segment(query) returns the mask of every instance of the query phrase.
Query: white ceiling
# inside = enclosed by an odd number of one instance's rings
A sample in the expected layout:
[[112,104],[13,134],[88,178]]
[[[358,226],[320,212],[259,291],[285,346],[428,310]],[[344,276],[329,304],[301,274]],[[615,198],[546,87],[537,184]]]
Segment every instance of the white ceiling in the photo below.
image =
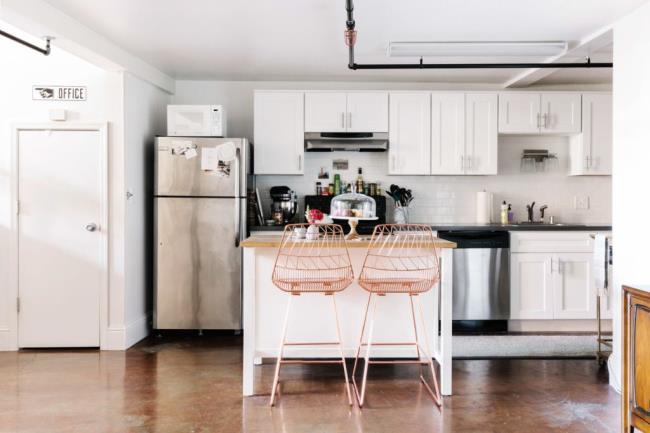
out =
[[[343,38],[346,17],[343,0],[114,0],[101,2],[82,0],[46,0],[52,5],[164,72],[178,79],[299,80],[419,81],[504,83],[521,74],[522,70],[352,71],[347,69],[347,52]],[[601,30],[647,0],[356,0],[355,6],[358,35],[356,63],[381,62],[402,62],[410,59],[388,59],[385,54],[388,41],[510,41],[563,40],[574,44]],[[599,83],[611,81],[611,71],[564,70],[543,78],[543,83]],[[600,59],[611,59],[611,47],[596,57]]]

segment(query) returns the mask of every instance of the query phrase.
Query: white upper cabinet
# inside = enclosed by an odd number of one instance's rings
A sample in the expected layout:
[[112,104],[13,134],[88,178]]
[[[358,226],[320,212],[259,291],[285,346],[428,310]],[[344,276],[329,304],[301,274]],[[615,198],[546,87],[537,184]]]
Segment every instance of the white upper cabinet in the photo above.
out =
[[576,134],[581,132],[581,95],[576,93],[543,93],[541,96],[541,124],[540,131],[543,133],[558,134]]
[[254,99],[254,168],[255,174],[272,174],[295,175],[304,174],[304,94],[300,92],[279,92],[255,92]]
[[307,92],[305,95],[305,109],[304,113],[305,121],[305,132],[346,132],[347,110],[347,94],[343,92]]
[[569,93],[549,92],[545,93],[514,92],[510,93],[500,93],[499,98],[499,133],[506,134],[577,134],[581,132],[581,95],[577,93]]
[[515,93],[501,93],[499,96],[499,133],[510,134],[534,134],[539,133],[541,120],[540,108],[540,93],[535,93],[517,92]]
[[346,124],[348,132],[388,132],[388,93],[384,92],[349,92],[347,95],[347,113]]
[[431,174],[438,175],[447,175],[464,174],[465,158],[465,95],[461,93],[432,93],[431,98]]
[[497,95],[488,93],[478,93],[474,94],[466,94],[465,100],[466,112],[466,121],[465,154],[464,165],[466,174],[475,175],[496,175],[498,163],[498,134]]
[[582,133],[571,138],[570,165],[570,175],[611,175],[612,167],[612,122],[613,118],[611,94],[582,94]]
[[390,93],[389,132],[388,173],[392,175],[430,175],[431,151],[431,93]]
[[388,92],[306,92],[305,97],[305,132],[388,132]]

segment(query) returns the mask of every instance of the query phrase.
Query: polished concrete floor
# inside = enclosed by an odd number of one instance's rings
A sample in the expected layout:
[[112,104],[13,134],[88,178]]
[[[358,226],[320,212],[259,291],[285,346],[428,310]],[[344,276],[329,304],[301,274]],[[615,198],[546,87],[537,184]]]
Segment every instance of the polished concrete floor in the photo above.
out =
[[68,351],[25,351],[17,353],[0,353],[0,433],[30,432],[35,433],[172,432],[176,433],[221,432],[333,433],[342,432],[410,432],[616,432],[619,425],[619,396],[608,387],[606,372],[591,360],[466,360],[454,362],[455,396],[445,399],[442,411],[438,410],[417,380],[414,366],[375,366],[371,371],[366,404],[362,410],[347,407],[339,366],[286,366],[281,396],[275,409],[268,406],[268,395],[274,367],[269,363],[257,369],[256,389],[264,395],[241,399],[241,338],[225,336],[192,337],[166,336],[147,340],[126,352]]

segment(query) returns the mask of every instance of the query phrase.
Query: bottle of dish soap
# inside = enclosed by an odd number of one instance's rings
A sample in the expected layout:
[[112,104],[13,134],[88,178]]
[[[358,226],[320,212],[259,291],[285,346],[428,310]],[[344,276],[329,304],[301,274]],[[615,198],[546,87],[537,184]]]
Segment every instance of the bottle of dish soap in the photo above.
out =
[[512,205],[510,204],[508,204],[508,208],[507,213],[508,224],[514,224],[514,213],[512,210]]
[[504,200],[501,206],[501,208],[500,217],[502,226],[503,225],[507,225],[508,223],[508,206]]

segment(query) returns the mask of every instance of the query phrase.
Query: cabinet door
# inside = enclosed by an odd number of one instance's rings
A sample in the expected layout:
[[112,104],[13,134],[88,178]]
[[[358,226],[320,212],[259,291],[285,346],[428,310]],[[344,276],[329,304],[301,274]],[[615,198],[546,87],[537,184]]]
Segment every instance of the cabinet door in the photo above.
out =
[[430,175],[431,131],[431,108],[430,93],[390,93],[389,126],[389,174],[410,175]]
[[344,132],[346,129],[347,105],[347,97],[346,93],[330,92],[307,92],[305,95],[305,132]]
[[589,253],[561,253],[556,255],[554,279],[554,319],[596,319],[596,293],[591,270],[593,255]]
[[511,318],[515,320],[538,319],[553,319],[553,281],[551,268],[552,260],[552,254],[536,253],[511,253]]
[[388,132],[388,93],[384,92],[352,92],[347,94],[347,132]]
[[256,92],[254,98],[254,170],[256,174],[304,174],[304,96],[302,92]]
[[613,113],[612,108],[612,98],[611,94],[585,94],[582,101],[583,137],[587,167],[587,174],[596,175],[611,175],[612,169],[612,143],[613,139],[612,132]]
[[501,93],[499,96],[499,122],[498,127],[500,133],[511,134],[535,134],[539,132],[541,119],[540,108],[540,93],[535,93],[517,92],[515,93]]
[[466,95],[466,121],[465,170],[466,174],[479,175],[497,175],[498,135],[497,94],[479,93]]
[[431,108],[431,174],[440,175],[463,174],[465,162],[465,95],[461,93],[433,93]]
[[576,93],[542,93],[541,100],[542,125],[541,132],[544,133],[556,134],[563,133],[581,133],[581,95]]

